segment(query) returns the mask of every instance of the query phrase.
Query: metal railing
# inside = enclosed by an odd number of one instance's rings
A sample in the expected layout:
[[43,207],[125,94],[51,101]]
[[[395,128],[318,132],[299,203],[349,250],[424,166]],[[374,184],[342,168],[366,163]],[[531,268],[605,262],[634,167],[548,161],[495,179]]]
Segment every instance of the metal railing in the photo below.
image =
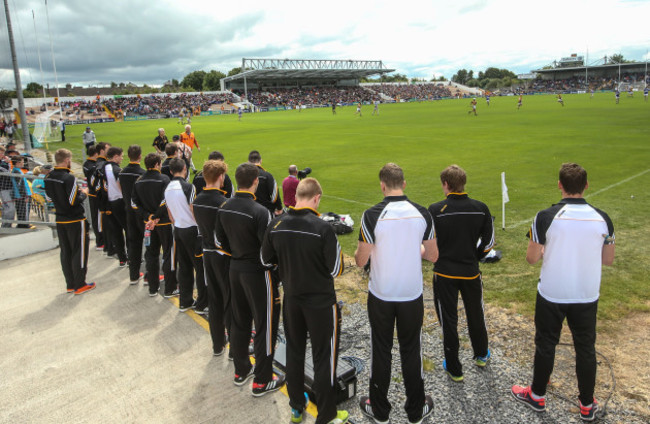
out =
[[45,194],[43,175],[24,174],[0,172],[0,181],[1,227],[5,233],[12,229],[28,229],[37,226],[45,226],[54,227],[55,223],[51,216],[54,212],[52,203]]

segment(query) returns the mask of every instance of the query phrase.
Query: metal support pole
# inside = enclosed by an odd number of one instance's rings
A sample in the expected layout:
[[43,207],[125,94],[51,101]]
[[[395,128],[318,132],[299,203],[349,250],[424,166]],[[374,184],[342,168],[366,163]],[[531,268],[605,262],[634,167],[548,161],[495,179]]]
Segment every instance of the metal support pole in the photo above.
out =
[[8,5],[8,1],[4,0],[4,4],[11,52],[16,88],[16,92],[17,96],[19,113],[23,135],[24,148],[26,153],[31,153],[31,143],[29,129],[25,112],[24,100],[20,76],[20,72],[17,61],[14,39]]

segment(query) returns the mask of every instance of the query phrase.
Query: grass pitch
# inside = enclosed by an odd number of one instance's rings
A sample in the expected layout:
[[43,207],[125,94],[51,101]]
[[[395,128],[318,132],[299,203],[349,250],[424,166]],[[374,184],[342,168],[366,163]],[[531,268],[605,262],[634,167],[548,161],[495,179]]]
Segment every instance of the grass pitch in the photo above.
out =
[[[613,267],[604,269],[599,313],[601,318],[616,319],[634,311],[650,311],[650,257],[644,244],[650,237],[648,186],[650,182],[650,128],[648,121],[650,106],[638,92],[634,98],[622,97],[619,105],[615,104],[613,94],[606,93],[590,98],[588,94],[564,96],[565,106],[558,104],[554,96],[524,96],[522,109],[517,110],[515,97],[493,97],[489,108],[483,99],[478,99],[478,116],[469,115],[469,99],[417,103],[380,105],[379,116],[372,116],[372,106],[364,106],[362,117],[357,116],[353,107],[338,108],[335,117],[329,108],[244,115],[240,123],[235,115],[193,118],[192,126],[203,151],[195,154],[194,162],[199,166],[211,150],[221,150],[233,174],[237,165],[246,160],[249,150],[261,151],[264,167],[274,175],[279,184],[286,175],[288,165],[309,166],[325,190],[320,210],[351,214],[355,222],[355,233],[339,237],[345,253],[351,256],[356,245],[359,219],[364,209],[381,200],[377,171],[387,162],[395,162],[404,169],[407,182],[406,194],[413,200],[425,206],[443,198],[438,173],[448,165],[456,162],[468,172],[467,191],[471,197],[484,201],[496,218],[497,248],[504,253],[500,263],[483,265],[486,300],[527,313],[533,310],[539,266],[530,266],[525,262],[526,232],[536,212],[560,200],[557,184],[558,169],[563,162],[576,162],[587,168],[589,179],[588,202],[608,213],[614,222],[617,238],[617,257]],[[91,125],[98,139],[126,148],[131,144],[140,144],[148,154],[157,128],[164,127],[169,138],[183,129],[176,119]],[[502,231],[500,174],[506,172],[510,201],[506,206],[506,230]],[[68,126],[66,147],[74,146],[73,153],[80,152],[83,126]],[[430,285],[431,267],[426,264],[426,277]]]

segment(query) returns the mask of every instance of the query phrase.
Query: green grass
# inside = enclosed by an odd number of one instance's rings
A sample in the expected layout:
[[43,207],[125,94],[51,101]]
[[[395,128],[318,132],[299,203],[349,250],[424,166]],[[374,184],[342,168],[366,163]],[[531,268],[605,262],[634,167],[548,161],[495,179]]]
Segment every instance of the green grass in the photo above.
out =
[[[395,162],[404,168],[407,182],[406,192],[412,200],[426,206],[442,198],[438,174],[446,166],[456,162],[468,172],[467,192],[490,207],[499,229],[502,223],[500,173],[506,171],[510,200],[507,207],[507,229],[497,231],[498,249],[503,251],[503,261],[483,267],[487,301],[528,313],[533,310],[539,267],[525,263],[526,231],[535,213],[561,199],[556,184],[559,164],[570,161],[581,163],[589,173],[588,195],[650,169],[650,128],[648,124],[649,104],[640,96],[630,99],[623,97],[619,105],[614,104],[614,94],[601,94],[592,99],[587,95],[566,95],[564,108],[557,103],[554,96],[526,96],[520,111],[514,97],[493,97],[490,108],[479,98],[478,117],[468,115],[469,99],[380,106],[380,116],[371,116],[372,108],[366,105],[362,119],[354,115],[353,107],[339,108],[335,117],[330,109],[246,114],[239,123],[236,116],[195,117],[192,127],[203,150],[195,156],[195,163],[200,164],[210,150],[221,150],[234,173],[235,166],[246,160],[249,150],[256,149],[261,152],[264,166],[281,182],[289,164],[312,168],[325,193],[319,210],[351,214],[357,224],[364,209],[381,200],[377,172],[385,162]],[[650,260],[644,244],[650,234],[648,221],[650,176],[649,172],[588,198],[591,204],[608,212],[614,223],[617,234],[617,257],[614,267],[604,269],[599,312],[602,319],[615,320],[631,312],[650,310]],[[124,147],[137,142],[148,152],[158,127],[164,126],[169,136],[183,130],[175,119],[92,125],[98,139]],[[68,146],[76,146],[72,152],[80,151],[84,126],[68,126]],[[345,253],[352,254],[356,245],[358,224],[353,234],[340,237]]]

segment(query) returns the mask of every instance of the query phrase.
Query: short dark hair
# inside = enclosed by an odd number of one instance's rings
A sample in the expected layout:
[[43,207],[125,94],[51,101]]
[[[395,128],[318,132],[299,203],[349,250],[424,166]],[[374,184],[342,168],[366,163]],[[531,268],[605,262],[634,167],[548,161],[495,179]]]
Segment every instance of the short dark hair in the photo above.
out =
[[93,146],[89,146],[87,150],[87,154],[90,158],[91,157],[98,153],[97,149],[95,145],[91,145]]
[[404,181],[404,175],[402,169],[396,164],[392,163],[388,163],[379,171],[379,177],[380,181],[384,183],[388,189],[401,189],[403,185]]
[[225,159],[224,155],[219,151],[214,151],[210,153],[208,157],[209,160],[220,160],[224,161]]
[[258,167],[250,163],[241,163],[237,168],[235,173],[235,177],[237,184],[238,188],[244,189],[251,188],[255,180],[259,175],[259,171]]
[[172,140],[175,141],[180,140],[180,136],[177,134],[175,135],[173,135]]
[[145,166],[147,169],[151,169],[155,168],[155,166],[161,163],[161,158],[159,154],[157,153],[150,153],[145,157],[144,162]]
[[115,146],[113,146],[109,148],[106,155],[107,159],[111,159],[114,157],[123,153],[123,149],[119,147]]
[[444,169],[441,173],[440,176],[441,183],[447,183],[448,187],[451,192],[460,193],[464,191],[466,183],[466,172],[462,168],[457,165],[453,164]]
[[24,161],[24,157],[20,155],[16,156],[13,156],[11,159],[12,165],[15,167],[18,162]]
[[174,158],[170,161],[169,166],[169,168],[172,175],[180,173],[184,171],[186,166],[186,164],[184,160],[180,158]]
[[587,185],[587,171],[579,165],[575,163],[563,163],[559,172],[559,181],[567,194],[579,194],[583,193]]
[[110,144],[106,142],[98,142],[96,146],[97,151],[98,155],[100,153],[108,147],[110,147]]
[[127,151],[127,155],[131,161],[136,161],[140,159],[141,158],[142,150],[140,146],[138,145],[130,145]]
[[174,143],[170,143],[166,145],[165,149],[165,153],[168,157],[170,156],[174,156],[176,153],[178,149],[177,145],[173,144]]
[[249,153],[248,160],[251,163],[258,163],[262,160],[261,155],[258,150],[254,150]]

